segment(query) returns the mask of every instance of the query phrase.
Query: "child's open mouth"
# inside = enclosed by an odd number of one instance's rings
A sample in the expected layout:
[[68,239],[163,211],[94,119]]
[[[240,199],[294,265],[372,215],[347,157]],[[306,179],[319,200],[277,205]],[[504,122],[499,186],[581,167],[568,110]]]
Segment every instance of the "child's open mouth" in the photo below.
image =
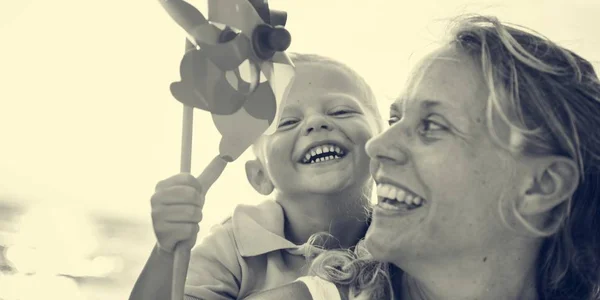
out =
[[311,148],[307,151],[303,157],[300,162],[303,164],[312,164],[330,161],[333,160],[338,160],[346,156],[347,152],[344,148],[335,144],[329,143],[327,144],[319,145]]

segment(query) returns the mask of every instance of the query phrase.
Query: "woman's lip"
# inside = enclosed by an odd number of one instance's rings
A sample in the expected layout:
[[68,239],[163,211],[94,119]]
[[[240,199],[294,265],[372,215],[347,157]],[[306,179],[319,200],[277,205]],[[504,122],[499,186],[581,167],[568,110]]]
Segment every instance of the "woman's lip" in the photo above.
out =
[[400,210],[393,209],[387,209],[383,206],[379,204],[377,204],[373,209],[373,215],[390,216],[405,216],[414,214],[420,211],[423,206],[413,209],[408,210],[404,209]]
[[394,181],[384,176],[377,174],[378,175],[374,176],[374,180],[376,185],[383,184],[394,186],[407,192],[413,195],[414,196],[421,198],[423,200],[427,199],[426,198],[419,194],[408,188],[404,185]]

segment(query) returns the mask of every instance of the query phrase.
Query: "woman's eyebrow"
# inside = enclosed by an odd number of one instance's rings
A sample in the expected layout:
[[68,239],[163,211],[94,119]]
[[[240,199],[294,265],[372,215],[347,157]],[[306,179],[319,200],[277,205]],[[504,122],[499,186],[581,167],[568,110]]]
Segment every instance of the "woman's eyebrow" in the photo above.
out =
[[[415,99],[415,102],[420,102],[420,105],[421,109],[429,109],[435,107],[442,106],[442,108],[445,106],[443,102],[436,100],[429,99],[423,100]],[[400,105],[398,105],[398,102],[405,102],[405,99],[400,99],[390,105],[390,110],[396,112],[401,112]]]
[[426,100],[422,100],[421,103],[421,107],[425,109],[433,108],[435,107],[439,107],[443,108],[448,105],[446,105],[442,102],[438,100],[428,99]]

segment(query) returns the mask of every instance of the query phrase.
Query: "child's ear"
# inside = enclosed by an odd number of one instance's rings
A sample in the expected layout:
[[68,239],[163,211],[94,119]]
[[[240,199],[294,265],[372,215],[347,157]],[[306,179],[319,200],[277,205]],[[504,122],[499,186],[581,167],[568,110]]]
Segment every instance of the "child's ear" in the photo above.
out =
[[547,156],[538,158],[532,160],[532,176],[527,188],[521,198],[521,202],[517,206],[517,210],[524,216],[531,216],[538,215],[549,212],[554,208],[565,202],[574,192],[579,184],[579,174],[577,164],[571,159],[559,156]]
[[258,159],[254,159],[246,162],[245,166],[247,178],[249,182],[253,187],[256,191],[263,195],[269,195],[273,192],[274,188],[273,184],[267,175],[262,164]]

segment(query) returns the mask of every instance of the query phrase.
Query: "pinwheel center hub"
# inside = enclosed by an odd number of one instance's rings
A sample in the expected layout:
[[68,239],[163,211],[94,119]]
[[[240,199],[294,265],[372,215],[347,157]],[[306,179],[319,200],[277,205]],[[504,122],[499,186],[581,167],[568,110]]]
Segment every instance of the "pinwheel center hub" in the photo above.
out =
[[254,29],[252,37],[252,44],[255,54],[261,59],[269,59],[277,52],[285,51],[291,45],[291,34],[282,26],[273,26],[266,24],[260,24]]
[[225,43],[231,41],[239,34],[227,26],[221,33],[219,37],[219,42],[221,43]]

